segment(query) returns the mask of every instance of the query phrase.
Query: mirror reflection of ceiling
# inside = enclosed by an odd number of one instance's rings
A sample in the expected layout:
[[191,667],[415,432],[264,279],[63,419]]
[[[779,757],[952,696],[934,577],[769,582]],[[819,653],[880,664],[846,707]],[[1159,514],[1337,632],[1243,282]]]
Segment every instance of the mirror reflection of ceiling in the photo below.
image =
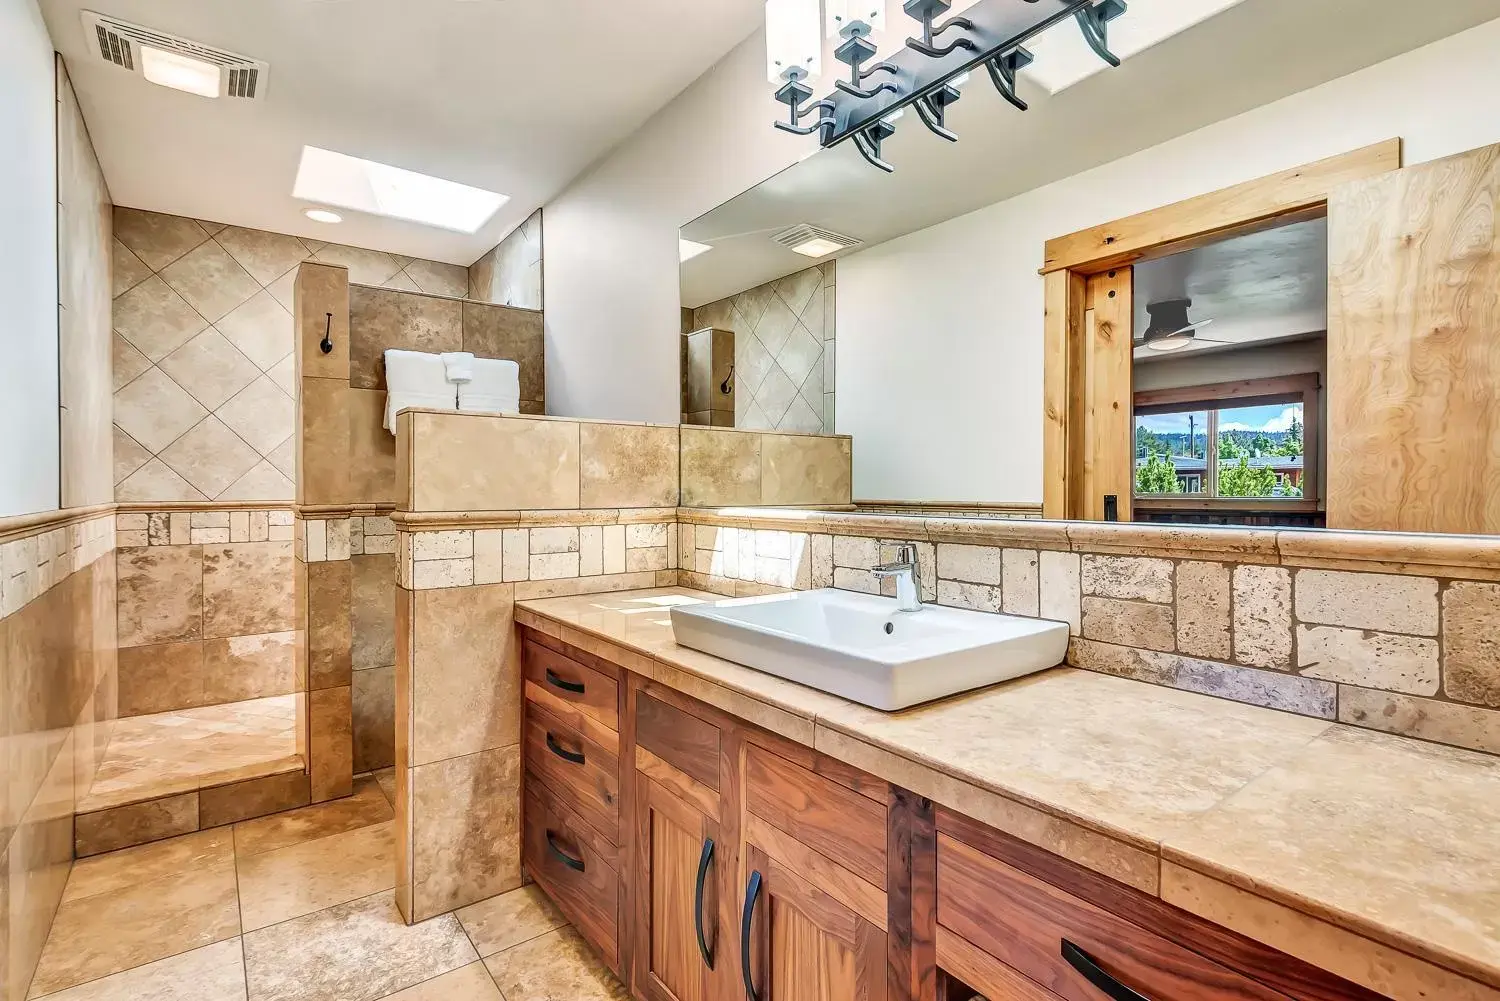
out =
[[[949,144],[928,132],[914,114],[903,116],[881,153],[897,170],[889,175],[868,166],[849,142],[818,152],[683,227],[682,237],[714,246],[682,266],[682,304],[693,308],[805,268],[812,262],[772,242],[772,235],[805,222],[862,240],[847,254],[953,218],[1339,77],[1500,16],[1500,0],[1452,0],[1417,5],[1407,0],[1363,0],[1358,4],[1288,0],[1246,1],[1054,96],[1023,78],[1020,90],[1032,109],[1024,114],[1008,106],[981,73],[964,86],[964,98],[950,108],[947,124],[961,139]],[[1040,267],[1042,247],[1033,248]]]
[[1133,355],[1138,364],[1259,343],[1291,339],[1327,329],[1327,219],[1320,218],[1222,240],[1207,246],[1137,265],[1134,272],[1134,332],[1137,340],[1151,323],[1147,305],[1184,297],[1193,300],[1187,316],[1192,323],[1213,322],[1196,329],[1194,339],[1185,347],[1166,352],[1138,346]]

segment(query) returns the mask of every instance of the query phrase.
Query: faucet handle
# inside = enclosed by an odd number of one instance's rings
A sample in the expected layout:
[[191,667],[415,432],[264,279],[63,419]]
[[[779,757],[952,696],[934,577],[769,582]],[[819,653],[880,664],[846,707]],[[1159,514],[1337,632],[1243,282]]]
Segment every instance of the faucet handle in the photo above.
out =
[[918,563],[918,557],[917,548],[915,544],[906,543],[899,546],[897,552],[896,562],[910,564],[915,567]]

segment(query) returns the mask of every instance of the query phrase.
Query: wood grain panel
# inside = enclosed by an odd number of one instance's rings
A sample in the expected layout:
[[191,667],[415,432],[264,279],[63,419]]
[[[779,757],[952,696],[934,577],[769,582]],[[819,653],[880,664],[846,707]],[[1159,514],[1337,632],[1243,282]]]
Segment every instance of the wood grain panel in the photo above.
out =
[[1155,256],[1180,252],[1222,238],[1229,230],[1238,233],[1258,221],[1286,222],[1288,216],[1303,211],[1318,211],[1340,185],[1397,170],[1401,165],[1401,140],[1392,139],[1047,241],[1043,273],[1072,268],[1095,272]]
[[886,809],[836,783],[753,745],[746,751],[745,798],[748,810],[882,890],[886,880]]
[[735,725],[742,730],[746,742],[765,749],[788,761],[825,778],[884,807],[889,797],[889,784],[879,778],[838,760],[776,735],[746,727],[743,723],[736,721]]
[[938,840],[938,916],[941,924],[1067,1001],[1098,1001],[1100,992],[1060,956],[1061,942],[1070,941],[1094,958],[1112,977],[1147,997],[1180,998],[1189,1001],[1288,1001],[1286,996],[977,851],[942,834]]
[[562,722],[603,746],[614,748],[618,747],[619,737],[616,731],[593,715],[582,712],[576,704],[559,698],[551,687],[545,688],[527,679],[523,687],[524,696],[528,704],[538,705]]
[[[715,835],[706,818],[645,776],[638,776],[636,784],[638,871],[641,877],[634,916],[636,932],[634,962],[636,990],[650,1001],[702,1001],[710,995],[709,972],[698,949],[694,914],[697,870],[705,839]],[[706,936],[711,943],[716,939],[713,907],[717,905],[716,879],[705,880]]]
[[894,1001],[935,1001],[937,992],[936,925],[936,830],[933,803],[902,788],[892,788],[888,816],[887,864],[889,997]]
[[[612,729],[618,730],[618,683],[615,677],[562,652],[529,639],[524,645],[524,668],[526,680],[558,699],[576,706],[579,711],[591,716]],[[582,686],[585,690],[580,693],[572,690],[567,686]],[[570,651],[578,655],[584,651]]]
[[709,817],[719,818],[720,810],[718,792],[698,782],[672,765],[658,757],[645,747],[637,745],[635,752],[635,765],[637,772],[647,776],[677,797]]
[[1084,413],[1083,380],[1086,291],[1086,278],[1074,272],[1059,271],[1047,274],[1045,282],[1044,355],[1044,456],[1043,517],[1060,520],[1072,517],[1081,494],[1081,478]]
[[[605,837],[618,844],[619,798],[618,760],[614,751],[595,742],[568,726],[534,703],[529,703],[525,731],[525,765],[543,780],[551,792]],[[552,743],[565,752],[583,754],[584,761],[580,764],[560,756],[547,743],[549,733],[553,739]]]
[[657,757],[686,774],[699,783],[717,792],[719,786],[718,763],[720,736],[719,728],[693,715],[643,693],[636,698],[635,738],[638,746],[649,750]]
[[1500,534],[1500,318],[1500,146],[1491,146],[1343,187],[1329,201],[1328,425],[1330,430],[1327,527],[1343,529]]
[[746,816],[744,838],[808,886],[817,888],[883,930],[887,927],[888,913],[885,893],[769,823],[753,815]]
[[936,929],[936,951],[938,963],[945,973],[962,981],[966,986],[990,999],[1003,999],[1007,1001],[1060,1001],[1057,996],[989,955],[956,933],[940,925]]
[[[596,848],[596,840],[577,817],[528,779],[523,810],[524,840],[523,859],[530,874],[577,929],[599,952],[617,976],[621,970],[618,927],[620,896],[620,883],[617,871]],[[580,872],[569,866],[556,854],[558,850],[583,861],[584,871]]]
[[1094,301],[1085,361],[1087,423],[1084,432],[1083,459],[1082,518],[1089,520],[1105,519],[1105,494],[1117,496],[1118,521],[1130,521],[1134,484],[1133,379],[1132,370],[1133,270],[1126,266],[1090,278],[1089,289]]

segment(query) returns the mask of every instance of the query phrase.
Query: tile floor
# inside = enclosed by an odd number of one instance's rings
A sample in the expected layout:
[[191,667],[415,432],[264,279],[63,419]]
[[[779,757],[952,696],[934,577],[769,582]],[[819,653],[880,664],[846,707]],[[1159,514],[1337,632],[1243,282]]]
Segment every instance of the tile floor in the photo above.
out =
[[67,1001],[623,1001],[626,992],[596,960],[545,898],[529,886],[407,928],[394,907],[393,778],[387,773],[358,777],[352,797],[78,861],[73,869],[28,997]]
[[82,813],[233,781],[277,773],[300,765],[296,743],[296,695],[285,695],[121,719],[113,724],[108,747],[89,792],[80,801],[76,810]]

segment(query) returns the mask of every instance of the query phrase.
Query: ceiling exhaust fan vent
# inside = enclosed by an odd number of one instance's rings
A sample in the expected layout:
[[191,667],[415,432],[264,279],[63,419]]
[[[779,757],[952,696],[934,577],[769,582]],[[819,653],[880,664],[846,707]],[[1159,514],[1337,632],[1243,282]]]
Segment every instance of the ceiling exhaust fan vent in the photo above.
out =
[[102,61],[137,74],[144,72],[137,48],[144,46],[210,64],[219,70],[219,96],[249,100],[263,96],[269,63],[85,9],[81,14],[85,31],[95,45]]
[[775,242],[789,249],[796,250],[816,241],[824,241],[835,246],[824,253],[830,253],[859,245],[863,241],[809,224],[799,224],[771,237]]

